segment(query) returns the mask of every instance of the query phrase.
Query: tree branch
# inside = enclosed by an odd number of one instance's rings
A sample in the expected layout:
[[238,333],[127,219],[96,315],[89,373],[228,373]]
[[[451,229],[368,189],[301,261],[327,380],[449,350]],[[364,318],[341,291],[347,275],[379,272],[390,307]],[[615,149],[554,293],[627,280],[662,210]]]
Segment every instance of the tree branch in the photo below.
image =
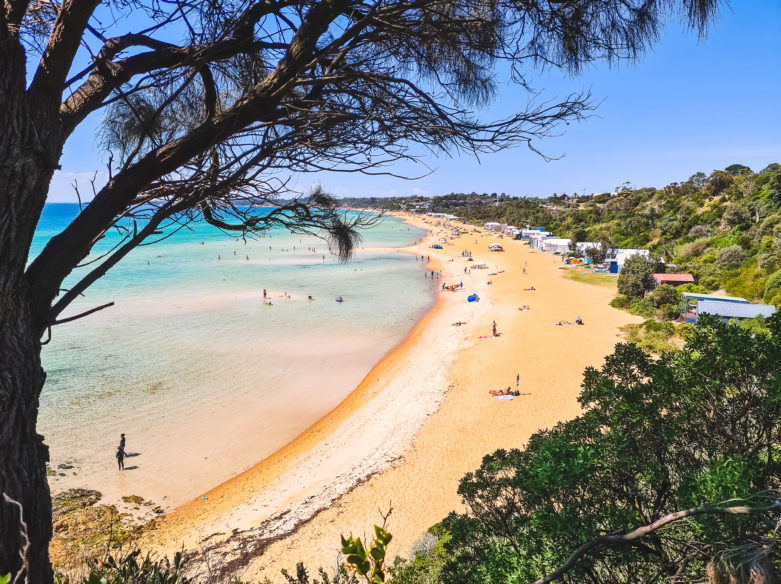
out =
[[49,40],[28,91],[34,109],[41,108],[48,111],[59,106],[66,79],[90,18],[100,0],[65,0],[59,11],[51,32],[49,36]]
[[627,534],[621,535],[605,535],[594,539],[580,546],[559,569],[534,582],[534,584],[547,584],[558,579],[574,567],[581,558],[596,548],[608,545],[615,545],[630,544],[671,523],[690,517],[708,514],[724,515],[761,513],[781,510],[781,501],[776,500],[768,506],[754,507],[740,505],[719,507],[715,506],[703,506],[680,511],[666,515],[648,525],[640,527]]
[[98,306],[73,316],[57,320],[52,321],[49,326],[53,326],[70,322],[83,318],[92,314],[99,311],[109,307],[114,306],[114,301]]

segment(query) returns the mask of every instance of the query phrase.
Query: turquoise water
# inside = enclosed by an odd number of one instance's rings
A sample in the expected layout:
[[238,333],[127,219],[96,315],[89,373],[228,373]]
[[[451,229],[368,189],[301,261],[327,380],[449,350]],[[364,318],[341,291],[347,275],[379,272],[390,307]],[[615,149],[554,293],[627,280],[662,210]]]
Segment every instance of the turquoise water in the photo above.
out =
[[[137,445],[147,443],[147,453],[140,463],[135,493],[174,503],[233,475],[281,446],[338,404],[386,352],[399,342],[432,304],[437,286],[424,276],[424,263],[409,255],[376,248],[403,247],[419,239],[426,233],[394,218],[386,218],[364,233],[362,248],[347,265],[337,263],[322,239],[275,230],[258,240],[238,241],[207,225],[198,224],[158,244],[135,249],[60,317],[64,317],[114,300],[116,305],[86,318],[53,328],[53,341],[43,349],[43,363],[48,376],[41,400],[39,427],[51,449],[53,468],[66,461],[79,472],[52,480],[54,489],[85,485],[111,492],[113,478],[105,475],[119,431],[128,432]],[[45,209],[33,247],[33,255],[77,213],[76,205],[52,204]],[[199,469],[178,466],[180,441],[186,440],[189,447],[219,460]],[[242,448],[248,439],[258,446],[250,452],[225,457],[225,449]],[[173,486],[184,478],[193,482],[192,493],[182,493]],[[263,306],[261,291],[266,289],[273,306]],[[114,235],[99,244],[104,249],[117,241]]]

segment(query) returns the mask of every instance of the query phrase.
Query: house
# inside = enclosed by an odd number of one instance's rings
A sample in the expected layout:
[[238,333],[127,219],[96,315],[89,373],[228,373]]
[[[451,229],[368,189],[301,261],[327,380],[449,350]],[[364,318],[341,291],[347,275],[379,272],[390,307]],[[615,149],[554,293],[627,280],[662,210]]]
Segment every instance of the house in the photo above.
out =
[[571,240],[568,238],[555,238],[551,237],[545,239],[543,245],[544,252],[553,253],[560,253],[565,254],[569,253]]
[[653,277],[656,286],[666,284],[676,286],[687,283],[694,283],[694,278],[692,274],[677,274],[655,273],[654,272]]
[[497,232],[501,232],[502,230],[506,225],[496,222],[488,222],[484,224],[484,228],[488,230]]
[[631,257],[638,255],[648,258],[650,258],[650,252],[646,249],[622,249],[613,249],[609,251],[605,261],[609,264],[609,273],[619,273],[623,267],[624,263]]
[[697,306],[702,301],[712,300],[724,303],[739,304],[750,304],[748,300],[738,297],[721,296],[712,294],[704,294],[685,292],[681,295],[680,314],[680,321],[687,323],[695,323],[697,316]]
[[725,302],[713,299],[701,300],[697,305],[695,319],[695,323],[701,314],[709,314],[717,316],[725,323],[733,319],[741,320],[754,318],[760,316],[767,318],[773,315],[776,311],[776,307],[772,305],[741,303]]

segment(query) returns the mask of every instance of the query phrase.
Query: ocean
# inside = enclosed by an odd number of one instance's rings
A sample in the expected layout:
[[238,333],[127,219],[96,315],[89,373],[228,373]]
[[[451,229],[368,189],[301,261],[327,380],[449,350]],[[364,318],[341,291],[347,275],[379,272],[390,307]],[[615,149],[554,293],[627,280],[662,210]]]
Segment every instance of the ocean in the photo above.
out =
[[[95,488],[112,501],[122,495],[141,495],[169,509],[230,478],[279,449],[336,406],[357,386],[374,364],[403,339],[435,300],[437,284],[425,276],[425,262],[390,249],[410,245],[426,233],[390,216],[363,232],[363,244],[349,264],[340,264],[322,239],[273,229],[264,237],[242,242],[200,222],[159,243],[134,250],[81,297],[61,318],[112,301],[115,305],[83,319],[54,327],[52,341],[44,347],[42,359],[48,377],[42,394],[38,428],[51,450],[51,485],[54,492],[73,487]],[[76,204],[51,204],[46,206],[36,234],[31,257],[79,211]],[[126,471],[118,474],[114,455],[121,431],[128,435]],[[117,243],[117,234],[110,234],[96,246],[96,253]],[[271,306],[263,305],[262,290],[266,288]]]

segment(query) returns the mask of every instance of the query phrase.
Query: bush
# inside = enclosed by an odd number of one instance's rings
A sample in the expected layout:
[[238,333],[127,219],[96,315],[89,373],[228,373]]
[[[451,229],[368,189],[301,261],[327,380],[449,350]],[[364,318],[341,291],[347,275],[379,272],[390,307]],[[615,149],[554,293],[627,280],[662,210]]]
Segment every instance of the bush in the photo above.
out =
[[651,300],[647,298],[643,299],[638,299],[632,300],[629,309],[630,313],[646,318],[650,318],[654,316],[656,311],[656,308]]
[[681,256],[686,257],[699,257],[707,249],[708,245],[708,241],[703,239],[691,243],[687,245],[683,248],[681,252]]
[[781,261],[777,255],[773,253],[762,253],[757,256],[758,267],[762,270],[767,273],[771,273],[775,271],[778,267]]
[[704,287],[708,292],[716,290],[720,288],[720,283],[717,277],[713,276],[705,276],[700,278],[701,287]]
[[707,288],[701,285],[690,283],[681,285],[677,289],[680,294],[685,292],[699,294],[704,294],[710,292]]
[[680,300],[680,295],[675,287],[667,284],[663,284],[656,287],[649,297],[653,303],[655,307],[659,308],[663,305],[668,304],[677,304]]
[[716,260],[716,264],[723,269],[727,269],[739,266],[746,258],[745,250],[739,245],[735,244],[721,250],[717,253]]
[[728,294],[745,298],[751,300],[760,300],[763,296],[766,286],[766,278],[764,272],[755,268],[746,268],[733,275],[724,281],[724,288]]
[[688,233],[689,237],[694,239],[710,237],[713,233],[713,229],[707,225],[695,225],[690,229]]
[[665,320],[674,320],[678,318],[680,314],[680,308],[679,304],[663,304],[658,307],[656,315],[657,319],[664,321]]
[[631,298],[642,298],[646,292],[652,289],[654,285],[652,274],[659,269],[659,264],[656,260],[648,258],[638,254],[627,259],[619,275],[618,282],[618,292]]
[[765,295],[771,294],[771,296],[775,294],[775,291],[781,289],[781,269],[769,276],[765,284]]
[[620,295],[610,301],[610,306],[619,309],[628,309],[630,306],[630,300],[628,297]]
[[746,209],[740,206],[732,205],[727,208],[722,217],[722,222],[726,227],[730,228],[744,224],[750,221],[750,217]]

